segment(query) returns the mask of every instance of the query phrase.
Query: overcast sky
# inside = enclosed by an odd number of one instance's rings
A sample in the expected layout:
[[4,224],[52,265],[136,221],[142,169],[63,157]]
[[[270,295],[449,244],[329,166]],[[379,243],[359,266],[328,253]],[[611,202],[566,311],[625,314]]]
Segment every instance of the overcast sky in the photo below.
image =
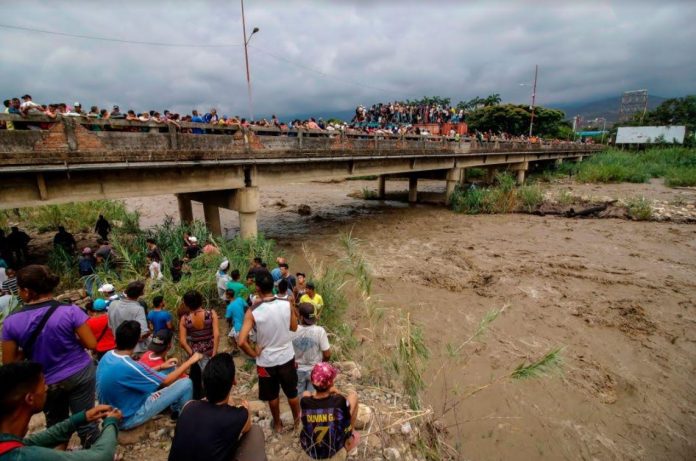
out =
[[[261,29],[251,40],[249,51],[255,114],[293,114],[303,112],[352,109],[359,104],[436,95],[451,97],[453,102],[499,92],[504,101],[527,103],[532,89],[520,83],[532,83],[535,63],[539,65],[538,102],[543,104],[566,103],[619,95],[624,90],[647,88],[651,94],[670,97],[696,92],[696,1],[589,0],[487,1],[356,1],[342,0],[300,1],[246,0],[247,34],[255,26]],[[156,46],[62,36],[0,27],[0,87],[4,98],[29,93],[39,102],[76,101],[102,107],[116,103],[137,110],[169,108],[181,112],[217,106],[221,113],[247,115],[248,111],[240,5],[239,1],[59,1],[3,1],[0,24],[111,39],[198,46]]]

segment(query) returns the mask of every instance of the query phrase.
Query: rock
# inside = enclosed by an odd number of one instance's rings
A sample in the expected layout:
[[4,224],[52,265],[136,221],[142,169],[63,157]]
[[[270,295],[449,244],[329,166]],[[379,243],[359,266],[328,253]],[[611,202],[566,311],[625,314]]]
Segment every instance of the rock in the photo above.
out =
[[265,402],[258,400],[253,400],[248,402],[249,408],[248,407],[249,411],[252,415],[258,415],[259,413],[267,408],[267,404]]
[[38,432],[44,430],[46,426],[45,414],[42,412],[32,416],[29,423],[28,433]]
[[285,411],[287,412],[284,412],[280,415],[281,421],[284,426],[291,426],[294,424],[294,420],[291,412],[289,411]]
[[411,422],[407,422],[401,425],[401,433],[404,435],[409,435],[412,431],[412,427],[410,423]]
[[393,447],[390,447],[385,449],[383,453],[386,460],[389,461],[397,461],[401,460],[401,455],[398,449]]
[[311,208],[310,206],[305,204],[300,204],[297,211],[299,215],[303,216],[307,216],[311,215]]
[[141,442],[150,438],[150,433],[155,433],[159,431],[155,420],[150,420],[144,424],[130,430],[120,430],[118,436],[118,442],[122,445],[132,445]]
[[358,413],[355,424],[355,428],[358,430],[363,430],[368,427],[368,425],[372,422],[373,416],[373,412],[372,408],[368,406],[363,404],[359,404]]
[[276,206],[280,208],[285,208],[288,206],[284,199],[279,199],[273,204]]

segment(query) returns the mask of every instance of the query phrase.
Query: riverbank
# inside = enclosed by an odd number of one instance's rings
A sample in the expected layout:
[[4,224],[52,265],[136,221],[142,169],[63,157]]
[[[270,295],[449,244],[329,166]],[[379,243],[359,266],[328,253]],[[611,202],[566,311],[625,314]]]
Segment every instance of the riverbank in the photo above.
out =
[[[696,320],[694,314],[696,229],[693,225],[664,222],[637,222],[620,219],[574,219],[521,215],[458,215],[440,206],[365,201],[347,196],[376,182],[288,184],[264,190],[259,229],[277,240],[282,251],[290,256],[293,271],[308,267],[301,246],[306,243],[317,257],[329,263],[342,257],[336,235],[351,230],[362,242],[362,249],[374,273],[373,294],[389,309],[405,309],[420,326],[432,353],[426,373],[425,405],[431,405],[449,431],[448,442],[469,458],[501,459],[538,458],[556,459],[584,457],[629,459],[688,458],[693,449],[690,435],[696,430],[691,408],[696,401],[696,388],[691,378],[694,363]],[[563,345],[564,375],[539,381],[497,383],[451,409],[458,395],[486,384],[522,361],[532,359],[552,347]],[[696,199],[693,189],[671,189],[653,181],[645,184],[611,185],[553,184],[549,192],[616,197],[621,194],[689,205]],[[480,340],[470,342],[455,356],[450,351],[468,339],[489,310],[508,306]],[[154,199],[155,208],[140,208],[143,216],[160,216],[170,198]],[[222,217],[226,227],[234,229],[236,216],[232,213]],[[302,204],[311,205],[311,216],[300,216],[296,210]],[[436,192],[442,189],[438,182],[424,182],[423,189]],[[349,309],[347,319],[359,323],[363,313]],[[389,192],[407,186],[396,181],[388,183]],[[176,202],[171,198],[170,213],[176,212]],[[356,337],[368,336],[358,329]]]

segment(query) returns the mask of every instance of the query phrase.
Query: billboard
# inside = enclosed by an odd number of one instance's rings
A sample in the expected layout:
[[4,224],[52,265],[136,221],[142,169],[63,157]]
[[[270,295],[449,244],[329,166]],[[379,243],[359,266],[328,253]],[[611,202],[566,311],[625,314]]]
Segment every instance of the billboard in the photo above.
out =
[[659,142],[682,144],[685,136],[685,126],[643,126],[641,127],[619,127],[616,138],[615,144],[647,144]]
[[625,91],[622,96],[619,112],[619,122],[625,122],[633,119],[634,115],[639,113],[644,115],[647,110],[648,98],[648,90],[644,89],[643,90]]

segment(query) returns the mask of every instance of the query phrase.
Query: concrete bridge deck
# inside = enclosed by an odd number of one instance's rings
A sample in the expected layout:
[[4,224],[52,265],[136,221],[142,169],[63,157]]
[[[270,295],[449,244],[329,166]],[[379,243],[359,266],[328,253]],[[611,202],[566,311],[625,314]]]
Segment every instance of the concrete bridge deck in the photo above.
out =
[[417,177],[439,178],[447,181],[446,196],[453,191],[456,184],[464,181],[466,168],[483,167],[491,173],[497,168],[513,170],[521,183],[531,162],[582,158],[599,150],[600,146],[559,143],[497,142],[482,143],[466,138],[457,141],[443,136],[411,136],[352,134],[337,132],[299,130],[286,132],[273,128],[227,126],[181,123],[179,127],[206,130],[206,134],[185,133],[172,124],[132,122],[121,120],[101,120],[79,117],[64,117],[54,120],[41,116],[23,118],[16,115],[0,114],[0,119],[34,124],[36,129],[22,130],[0,130],[0,209],[98,199],[112,199],[172,193],[177,194],[182,220],[191,220],[191,200],[203,202],[206,220],[214,233],[220,233],[219,206],[239,211],[241,232],[244,237],[255,235],[260,187],[289,180],[296,181],[375,175],[380,177],[380,193],[384,193],[386,177],[409,176],[409,200],[417,201]]

